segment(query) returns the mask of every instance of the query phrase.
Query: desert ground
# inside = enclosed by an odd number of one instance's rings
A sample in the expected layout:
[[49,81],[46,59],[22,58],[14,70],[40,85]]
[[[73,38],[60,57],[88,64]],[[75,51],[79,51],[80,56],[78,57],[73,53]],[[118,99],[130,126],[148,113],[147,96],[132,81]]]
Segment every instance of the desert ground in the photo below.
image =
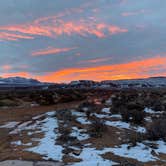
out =
[[158,89],[139,89],[117,90],[107,90],[97,89],[77,90],[67,89],[62,91],[58,90],[53,91],[9,92],[3,92],[0,96],[0,166],[21,165],[50,166],[54,165],[91,166],[166,166],[166,88]]

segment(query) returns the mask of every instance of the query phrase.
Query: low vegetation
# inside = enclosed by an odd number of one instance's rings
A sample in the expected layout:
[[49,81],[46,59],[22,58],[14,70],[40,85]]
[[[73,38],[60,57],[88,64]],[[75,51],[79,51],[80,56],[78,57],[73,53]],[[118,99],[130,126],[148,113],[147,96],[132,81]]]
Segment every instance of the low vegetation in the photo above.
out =
[[149,125],[147,128],[147,135],[148,139],[153,140],[158,140],[162,139],[166,141],[166,119],[165,117],[163,118],[157,119],[155,120],[150,124]]
[[103,120],[97,119],[95,120],[93,120],[91,125],[90,126],[89,130],[91,137],[99,138],[102,137],[103,133],[107,131],[107,127],[104,122]]
[[[43,111],[44,116],[40,117],[41,111],[35,119],[33,113],[28,114],[29,106],[25,118],[20,110],[20,115],[16,118],[17,111],[13,114],[14,118],[7,123],[5,123],[4,119],[1,119],[1,128],[5,126],[9,127],[12,125],[18,130],[15,130],[19,133],[11,136],[15,144],[14,148],[20,147],[18,155],[16,156],[20,157],[20,149],[29,145],[28,143],[34,140],[42,140],[43,137],[48,137],[54,145],[54,138],[50,135],[50,131],[55,134],[55,144],[62,148],[61,155],[63,155],[63,161],[67,162],[76,161],[81,161],[82,154],[86,153],[92,156],[91,153],[99,156],[107,156],[109,160],[114,160],[121,165],[134,165],[143,164],[137,160],[141,152],[154,157],[159,157],[160,153],[157,150],[161,145],[164,146],[163,142],[166,141],[166,132],[165,128],[166,124],[166,91],[151,90],[126,90],[110,91],[93,89],[93,90],[84,91],[80,90],[44,91],[40,91],[30,92],[26,94],[15,93],[3,95],[0,96],[0,107],[8,106],[9,107],[15,107],[19,106],[23,103],[35,103],[39,105],[38,109],[34,108],[31,110],[36,110],[46,108],[45,105],[49,105],[49,110],[51,107],[54,114],[47,114]],[[37,134],[34,128],[36,125],[40,131],[41,127],[46,127],[42,132]],[[38,139],[33,139],[28,135],[27,137],[27,129],[34,134],[31,136]],[[3,137],[8,137],[8,129],[5,129],[7,136],[3,135],[4,129],[0,129]],[[110,147],[110,151],[107,155],[101,150],[105,148],[106,152]],[[135,155],[126,156],[134,149]],[[57,104],[62,103],[60,109],[55,109]],[[24,146],[19,147],[20,142],[16,140],[21,140]],[[33,159],[33,155],[29,157],[25,156],[23,158]],[[3,153],[0,153],[0,159],[4,158]],[[72,108],[67,107],[72,103]],[[32,146],[37,144],[37,143],[33,142]],[[9,132],[13,130],[10,127]],[[38,143],[38,146],[43,144]],[[4,116],[4,110],[3,114],[0,116]],[[52,127],[54,123],[56,125]],[[162,157],[165,155],[165,151]]]

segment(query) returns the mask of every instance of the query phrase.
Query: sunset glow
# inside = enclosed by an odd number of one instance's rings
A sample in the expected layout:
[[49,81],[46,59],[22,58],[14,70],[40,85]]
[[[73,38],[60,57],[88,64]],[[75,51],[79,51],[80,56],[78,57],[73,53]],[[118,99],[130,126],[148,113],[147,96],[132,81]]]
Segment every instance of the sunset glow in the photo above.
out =
[[151,58],[137,61],[133,61],[126,63],[122,64],[118,64],[101,66],[92,67],[78,68],[68,68],[53,72],[49,72],[44,75],[41,76],[28,73],[24,72],[18,73],[6,73],[1,76],[6,77],[19,76],[38,79],[45,82],[45,81],[54,82],[69,82],[72,80],[86,80],[90,78],[92,78],[97,81],[108,80],[127,79],[146,78],[150,76],[158,76],[158,73],[151,74],[151,72],[161,69],[165,72],[161,73],[166,76],[166,68],[165,64],[166,60],[166,57],[163,57],[158,56]]
[[53,1],[49,0],[41,2],[40,0],[35,1],[31,0],[27,2],[16,0],[12,0],[11,4],[4,1],[0,3],[0,54],[0,71],[1,77],[6,77],[17,76],[40,79],[40,81],[53,82],[69,82],[73,80],[81,80],[85,79],[98,81],[107,80],[141,78],[156,76],[166,76],[166,63],[165,30],[166,26],[164,14],[166,2],[162,0],[160,4],[153,0],[142,1],[122,0],[113,1],[115,0],[106,1],[94,0],[93,2],[80,0],[76,1],[72,0],[70,2],[62,0]]

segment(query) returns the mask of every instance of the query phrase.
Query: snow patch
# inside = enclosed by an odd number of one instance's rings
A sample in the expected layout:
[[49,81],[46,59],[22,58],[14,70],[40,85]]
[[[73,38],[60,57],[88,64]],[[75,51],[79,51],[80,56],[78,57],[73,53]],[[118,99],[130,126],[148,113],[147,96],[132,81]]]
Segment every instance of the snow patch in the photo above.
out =
[[23,146],[32,146],[32,145],[31,141],[30,143],[27,143],[25,144],[21,142],[23,141],[17,140],[19,141],[15,141],[11,142],[12,145]]
[[88,124],[92,124],[91,123],[86,117],[86,114],[83,112],[81,112],[73,110],[71,111],[72,113],[72,115],[77,117],[76,120],[78,122],[84,125]]
[[[97,150],[94,148],[84,148],[79,156],[71,155],[76,158],[82,159],[82,161],[78,163],[73,164],[73,166],[85,166],[83,165],[92,166],[90,165],[97,166],[99,165],[104,166],[110,166],[114,163],[112,161],[103,159],[100,155],[110,152],[118,156],[135,159],[141,162],[147,162],[159,160],[159,158],[152,153],[152,149],[156,154],[161,153],[166,154],[166,143],[163,141],[145,141],[144,143],[137,143],[137,145],[133,147],[132,147],[127,144],[123,144],[118,147],[110,148],[106,148],[102,150]],[[153,149],[149,146],[147,144],[148,142],[149,144],[153,143],[157,144],[158,149]],[[145,143],[146,142],[146,145]]]
[[160,111],[155,111],[151,109],[146,107],[144,110],[145,113],[154,114],[160,114],[164,112]]
[[109,150],[108,148],[101,150],[97,150],[94,148],[84,148],[79,156],[71,155],[76,158],[82,159],[82,161],[81,162],[72,164],[72,166],[86,166],[84,165],[89,166],[111,166],[115,164],[118,164],[114,162],[109,160],[103,159],[100,155],[107,153]]
[[[17,134],[24,130],[28,130],[30,128],[31,129],[30,125],[32,122],[33,121],[29,121],[25,122],[21,124],[18,126],[16,126],[18,127],[9,133],[10,134]],[[28,126],[29,124],[29,128]]]
[[116,155],[124,157],[132,158],[142,162],[146,162],[159,160],[160,159],[156,156],[152,154],[152,150],[157,154],[160,153],[166,154],[166,143],[163,141],[155,141],[157,142],[153,141],[154,142],[150,141],[145,141],[145,142],[150,144],[154,143],[157,144],[158,149],[153,149],[152,148],[148,146],[143,143],[136,143],[138,144],[134,147],[130,147],[130,149],[128,144],[124,144],[119,147],[111,148],[110,147],[110,152],[114,153]]
[[95,113],[92,115],[94,115],[98,118],[102,118],[100,119],[105,118],[109,118],[111,116],[104,114],[100,114]]
[[105,113],[109,114],[110,112],[110,108],[104,108],[103,107],[102,112]]
[[84,133],[81,132],[85,132],[87,131],[83,129],[79,129],[76,127],[72,127],[72,133],[69,135],[75,137],[80,141],[86,140],[86,139],[90,138],[88,134]]
[[147,143],[152,144],[156,144],[157,145],[157,149],[155,149],[153,150],[157,153],[161,153],[166,154],[166,142],[165,142],[161,140],[157,141],[144,141]]
[[109,117],[114,118],[122,119],[122,115],[118,114],[114,114]]
[[1,126],[0,127],[1,128],[10,128],[8,129],[13,128],[19,124],[21,122],[17,122],[13,121],[14,122],[9,122]]
[[70,111],[72,112],[72,116],[83,117],[87,116],[86,115],[86,114],[82,112],[76,111],[72,110],[74,111]]
[[56,145],[56,140],[58,137],[58,123],[56,118],[55,117],[51,117],[55,115],[55,112],[49,112],[45,114],[49,116],[41,122],[43,122],[41,129],[41,130],[44,134],[44,138],[40,139],[39,145],[35,147],[27,149],[25,150],[33,152],[43,155],[44,155],[43,159],[47,160],[52,159],[52,160],[61,161],[63,156],[62,151],[63,151],[63,147],[59,145]]
[[87,125],[92,123],[85,117],[79,117],[75,120],[77,120],[77,122],[82,123],[80,124]]
[[112,105],[112,99],[111,98],[105,101],[107,102],[104,102],[108,105]]
[[137,132],[146,133],[146,129],[144,127],[138,126],[137,127],[135,126],[131,127],[129,123],[124,122],[120,121],[106,121],[105,123],[106,125],[116,127],[122,129],[135,130]]
[[147,122],[152,122],[152,118],[150,117],[146,117],[143,119]]
[[130,129],[130,124],[125,122],[119,121],[106,121],[105,124],[109,126],[118,127],[116,128]]
[[135,159],[139,161],[144,162],[155,161],[157,158],[151,154],[151,148],[146,147],[144,144],[140,143],[138,143],[137,146],[134,147],[130,147],[130,149],[128,144],[124,144],[119,147],[111,148],[110,147],[110,152],[114,153],[114,154],[119,156],[124,157]]
[[42,114],[37,116],[36,116],[31,119],[35,120],[40,119],[42,117],[46,115]]

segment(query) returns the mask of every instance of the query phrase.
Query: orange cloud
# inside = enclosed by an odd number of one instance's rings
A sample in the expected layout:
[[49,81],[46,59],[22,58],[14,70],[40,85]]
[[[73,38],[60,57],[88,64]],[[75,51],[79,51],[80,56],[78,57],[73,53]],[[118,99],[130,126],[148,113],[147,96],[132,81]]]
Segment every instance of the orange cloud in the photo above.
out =
[[[159,76],[161,73],[157,71],[162,70],[162,71],[166,70],[165,61],[166,63],[166,57],[156,56],[151,58],[136,61],[132,61],[127,63],[118,64],[110,65],[106,65],[93,67],[75,68],[68,68],[54,72],[48,73],[44,75],[41,76],[37,75],[32,75],[29,73],[24,72],[18,73],[10,73],[2,74],[2,77],[18,76],[29,77],[27,78],[31,77],[42,81],[51,82],[69,82],[72,80],[79,80],[90,79],[98,81],[103,80],[108,80],[125,79],[144,78],[152,76]],[[166,76],[166,72],[162,73]]]
[[[153,74],[154,70],[155,72],[161,69],[165,69],[166,70],[165,61],[166,63],[166,57],[163,57],[157,56],[152,58],[142,60],[129,62],[127,63],[111,65],[99,66],[95,67],[77,68],[71,68],[60,70],[56,72],[49,73],[46,75],[42,76],[38,76],[37,78],[43,81],[60,82],[68,82],[72,80],[89,79],[97,80],[98,81],[103,80],[107,80],[112,79],[110,80],[123,79],[143,78],[151,76],[157,76],[161,73]],[[166,76],[166,72],[164,73]]]
[[41,56],[45,55],[56,54],[64,52],[67,52],[76,48],[50,48],[52,47],[45,49],[37,51],[32,53],[32,56]]
[[13,77],[17,76],[29,78],[33,77],[30,73],[26,72],[17,72],[15,73],[3,73],[1,76],[5,78],[9,77]]

